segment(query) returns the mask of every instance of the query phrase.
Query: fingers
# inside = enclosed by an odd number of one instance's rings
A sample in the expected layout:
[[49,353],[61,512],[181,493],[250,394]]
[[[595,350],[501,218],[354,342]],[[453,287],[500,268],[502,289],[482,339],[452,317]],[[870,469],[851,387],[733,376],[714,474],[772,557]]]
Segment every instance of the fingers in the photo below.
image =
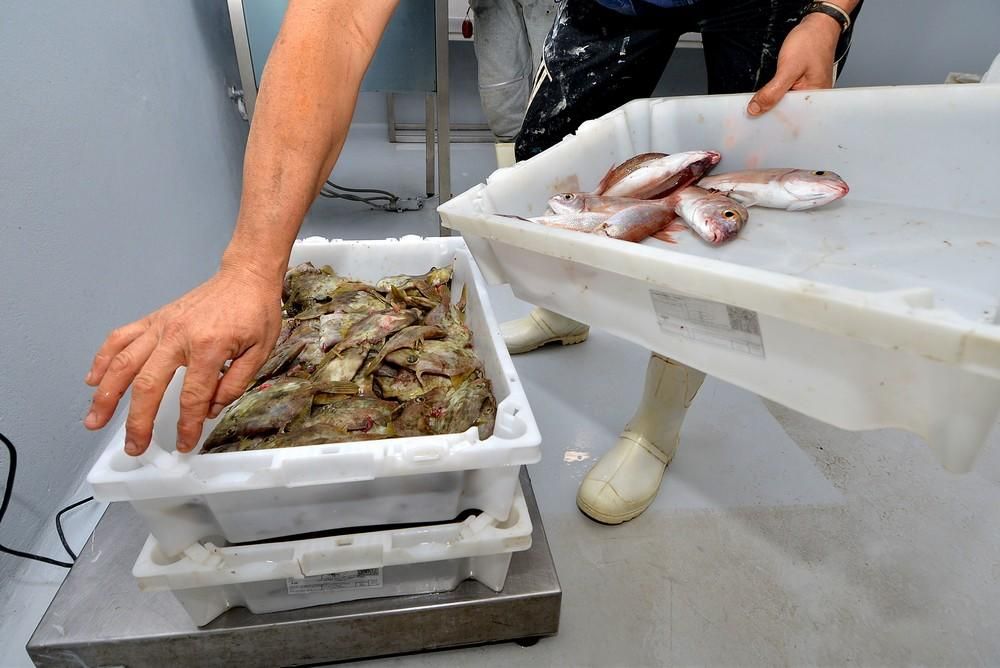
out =
[[184,361],[184,347],[176,337],[166,336],[160,339],[159,345],[153,352],[146,363],[133,381],[129,413],[126,422],[126,435],[125,452],[131,455],[138,455],[146,450],[151,439],[153,422],[164,393],[176,370]]
[[803,73],[800,68],[781,67],[780,65],[774,77],[754,95],[748,105],[747,111],[752,116],[758,116],[769,111],[777,105],[786,93],[799,79]]
[[149,324],[147,319],[143,319],[112,331],[107,337],[93,359],[92,365],[85,379],[85,383],[92,386],[100,384],[112,360],[126,347],[148,330]]
[[158,338],[153,331],[147,329],[144,333],[102,365],[100,384],[94,394],[89,412],[83,423],[87,429],[96,430],[106,425],[113,415],[121,398],[135,377],[140,371],[156,347]]
[[210,406],[219,384],[220,368],[228,356],[223,352],[218,352],[210,346],[203,346],[195,351],[188,366],[180,396],[180,415],[177,425],[177,451],[182,452],[190,452],[197,444],[201,436],[204,422],[209,412]]
[[261,346],[255,346],[234,361],[224,375],[216,390],[208,416],[213,419],[218,416],[225,407],[242,395],[256,373],[266,360],[267,355]]

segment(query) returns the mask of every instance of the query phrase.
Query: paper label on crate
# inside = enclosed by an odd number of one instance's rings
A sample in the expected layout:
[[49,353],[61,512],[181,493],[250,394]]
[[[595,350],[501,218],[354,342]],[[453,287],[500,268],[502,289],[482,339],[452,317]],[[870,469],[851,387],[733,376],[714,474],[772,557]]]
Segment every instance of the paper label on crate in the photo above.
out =
[[659,291],[651,291],[653,305],[661,331],[746,354],[763,358],[765,354],[757,312],[727,304]]
[[379,588],[383,586],[382,568],[370,568],[313,576],[309,576],[300,579],[292,578],[286,578],[287,594],[302,594],[364,588]]

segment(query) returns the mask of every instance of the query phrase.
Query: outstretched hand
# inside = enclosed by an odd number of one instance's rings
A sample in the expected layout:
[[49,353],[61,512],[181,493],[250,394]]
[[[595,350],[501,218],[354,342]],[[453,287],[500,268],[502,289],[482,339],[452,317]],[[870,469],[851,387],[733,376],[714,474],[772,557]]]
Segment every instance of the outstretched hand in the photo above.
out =
[[834,79],[833,70],[836,50],[840,35],[840,26],[833,18],[820,14],[808,14],[788,35],[780,48],[775,76],[756,93],[748,104],[747,112],[755,117],[773,109],[789,90],[825,89],[833,87]]
[[[222,269],[208,281],[144,318],[115,330],[108,336],[96,355],[86,379],[87,384],[97,387],[84,426],[92,430],[101,429],[110,420],[122,396],[131,384],[132,394],[126,426],[126,452],[131,455],[142,454],[150,444],[154,420],[165,391],[179,366],[187,367],[180,399],[180,416],[177,426],[177,451],[188,452],[197,445],[206,417],[217,417],[223,408],[242,394],[271,351],[280,330],[280,282],[270,281],[250,271],[239,269]],[[221,370],[227,360],[233,361],[223,375]]]

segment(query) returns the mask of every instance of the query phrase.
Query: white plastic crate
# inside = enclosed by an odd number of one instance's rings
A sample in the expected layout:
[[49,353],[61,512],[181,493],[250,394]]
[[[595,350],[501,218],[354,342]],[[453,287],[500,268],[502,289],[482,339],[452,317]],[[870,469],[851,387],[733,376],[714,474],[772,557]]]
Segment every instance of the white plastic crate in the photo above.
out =
[[465,579],[474,579],[495,591],[503,590],[512,553],[531,548],[532,522],[519,484],[508,519],[502,522],[482,513],[461,522],[266,544],[220,547],[210,543],[190,545],[180,557],[166,556],[153,536],[148,538],[132,570],[141,591],[171,591],[199,627],[205,625],[232,607],[244,607],[257,614],[371,598],[452,591]]
[[[996,203],[1000,146],[1000,85],[936,86],[792,92],[774,111],[756,120],[745,114],[748,95],[704,96],[636,101],[581,126],[577,133],[536,157],[506,169],[438,208],[446,226],[460,231],[490,282],[508,283],[519,298],[596,326],[818,419],[846,429],[904,428],[924,437],[949,471],[969,470],[1000,411],[1000,210]],[[748,224],[734,241],[714,248],[685,231],[674,246],[653,239],[633,244],[548,227],[491,214],[541,215],[555,191],[592,190],[609,167],[643,151],[676,152],[715,148],[724,156],[715,173],[762,166],[834,170],[849,182],[851,194],[828,207],[797,213],[752,207]]]
[[[465,433],[214,454],[180,454],[174,448],[183,370],[179,371],[164,396],[148,452],[136,459],[123,453],[124,429],[113,438],[87,476],[95,497],[103,501],[129,501],[167,554],[176,555],[196,541],[210,538],[239,543],[360,526],[448,521],[473,508],[504,521],[511,506],[520,466],[540,460],[540,434],[491,309],[482,276],[461,238],[404,238],[399,240],[346,241],[311,238],[295,242],[290,263],[330,264],[337,272],[370,281],[392,274],[421,274],[433,267],[454,263],[453,298],[458,299],[463,285],[468,285],[466,321],[473,333],[473,344],[498,401],[493,436],[481,442],[474,426]],[[207,437],[217,420],[207,422],[202,437]]]

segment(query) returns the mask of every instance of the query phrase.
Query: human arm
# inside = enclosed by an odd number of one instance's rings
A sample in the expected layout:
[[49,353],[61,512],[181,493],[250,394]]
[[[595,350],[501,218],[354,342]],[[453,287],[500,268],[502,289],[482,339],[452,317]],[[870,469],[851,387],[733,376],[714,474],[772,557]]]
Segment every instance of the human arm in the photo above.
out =
[[[837,46],[841,36],[841,27],[836,19],[821,13],[809,13],[789,33],[780,48],[775,76],[755,94],[748,104],[748,113],[753,116],[761,115],[772,109],[789,90],[798,90],[832,88],[834,81],[834,62]],[[849,14],[858,6],[860,0],[826,0]]]
[[[180,402],[177,449],[188,452],[196,445],[206,417],[213,417],[242,393],[271,350],[279,332],[281,283],[292,245],[305,214],[334,165],[346,139],[361,82],[398,0],[290,0],[279,32],[265,67],[244,160],[242,196],[235,229],[216,274],[203,284],[146,317],[111,332],[97,353],[85,382],[97,387],[85,425],[89,430],[105,427],[129,385],[133,389],[126,427],[126,453],[140,455],[151,441],[153,422],[165,390],[177,368],[187,367]],[[220,379],[220,369],[228,359],[233,362]]]

